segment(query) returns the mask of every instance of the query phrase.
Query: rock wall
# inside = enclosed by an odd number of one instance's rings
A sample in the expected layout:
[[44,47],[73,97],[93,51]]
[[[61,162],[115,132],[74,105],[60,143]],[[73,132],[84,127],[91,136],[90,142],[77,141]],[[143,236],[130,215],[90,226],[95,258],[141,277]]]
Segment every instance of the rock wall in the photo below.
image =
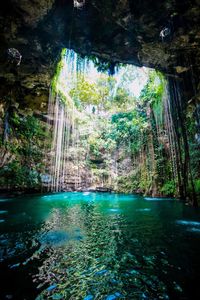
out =
[[[9,92],[23,105],[29,106],[33,109],[44,111],[46,107],[49,85],[60,52],[63,47],[72,48],[84,55],[96,56],[105,61],[110,61],[114,64],[120,62],[156,68],[172,76],[179,76],[192,70],[195,75],[196,85],[199,89],[200,45],[200,4],[199,0],[185,0],[149,1],[119,0],[115,1],[109,0],[98,1],[96,0],[86,1],[85,6],[81,9],[74,8],[73,1],[63,0],[37,0],[33,1],[23,0],[7,0],[6,3],[1,0],[0,9],[0,98],[4,98]],[[22,56],[21,64],[17,66],[8,60],[7,51],[10,47],[18,50]]]

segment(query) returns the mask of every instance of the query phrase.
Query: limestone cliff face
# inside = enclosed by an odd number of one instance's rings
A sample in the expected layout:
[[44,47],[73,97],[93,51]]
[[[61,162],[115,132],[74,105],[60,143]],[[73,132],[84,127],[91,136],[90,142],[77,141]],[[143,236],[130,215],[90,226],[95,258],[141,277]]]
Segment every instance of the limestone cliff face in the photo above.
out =
[[[41,111],[46,109],[49,85],[60,52],[63,47],[69,47],[84,55],[96,55],[103,59],[115,63],[119,62],[135,64],[139,66],[143,65],[159,69],[170,75],[181,77],[192,68],[198,85],[199,79],[200,57],[200,27],[200,0],[175,0],[159,1],[109,0],[87,0],[84,7],[80,9],[74,8],[73,0],[37,0],[33,1],[23,0],[9,0],[0,2],[0,81],[1,85],[0,92],[1,99],[7,95],[9,89],[12,93],[12,97],[16,98],[22,104]],[[22,54],[22,60],[20,66],[8,61],[7,48],[15,48]]]

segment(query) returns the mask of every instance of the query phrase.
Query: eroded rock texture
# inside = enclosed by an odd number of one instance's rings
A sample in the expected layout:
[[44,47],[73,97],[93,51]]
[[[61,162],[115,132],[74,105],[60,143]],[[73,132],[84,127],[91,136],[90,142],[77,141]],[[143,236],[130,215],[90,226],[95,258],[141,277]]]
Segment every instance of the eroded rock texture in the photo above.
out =
[[[86,0],[83,9],[74,8],[73,0],[7,0],[1,1],[0,26],[0,80],[1,84],[0,97],[4,98],[10,90],[11,95],[23,104],[34,109],[42,110],[46,109],[49,84],[62,47],[72,48],[84,55],[96,55],[103,59],[109,60],[115,63],[120,62],[156,68],[161,70],[168,74],[181,77],[192,69],[195,79],[196,92],[192,91],[188,94],[198,94],[198,82],[200,62],[200,27],[200,0],[168,0],[164,1],[150,0],[137,1],[133,0]],[[16,67],[16,63],[8,61],[7,48],[15,48],[22,54],[22,60],[20,65]]]

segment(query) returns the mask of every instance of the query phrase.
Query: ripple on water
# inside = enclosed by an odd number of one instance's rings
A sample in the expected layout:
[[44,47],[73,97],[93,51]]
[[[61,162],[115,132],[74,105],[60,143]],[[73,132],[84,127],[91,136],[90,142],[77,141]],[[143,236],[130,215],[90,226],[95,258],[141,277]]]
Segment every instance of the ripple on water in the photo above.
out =
[[120,213],[123,211],[121,209],[117,208],[112,208],[107,210],[110,212],[113,213]]
[[167,198],[157,197],[153,198],[155,197],[145,197],[143,198],[147,201],[172,201],[176,199],[171,198]]
[[7,202],[12,200],[10,198],[6,198],[4,199],[0,199],[0,203],[3,202]]
[[187,231],[196,233],[200,233],[200,228],[194,227],[190,228],[188,228]]
[[[97,299],[109,300],[120,299],[169,299],[168,292],[174,294],[177,299],[185,296],[185,287],[174,281],[176,273],[182,283],[182,269],[184,269],[184,259],[180,259],[181,252],[178,253],[178,262],[175,263],[176,254],[168,243],[169,239],[174,245],[180,243],[183,252],[188,254],[188,261],[192,261],[191,249],[196,251],[196,244],[199,238],[199,233],[188,233],[191,243],[185,240],[182,248],[182,239],[186,237],[181,234],[171,234],[182,229],[200,232],[200,222],[191,223],[191,219],[198,220],[195,214],[191,215],[191,211],[183,216],[179,204],[174,203],[172,213],[171,203],[150,203],[145,200],[154,201],[170,200],[172,199],[152,198],[146,199],[123,195],[93,195],[82,197],[82,193],[72,194],[65,193],[41,196],[42,201],[36,201],[33,206],[32,221],[34,226],[25,231],[21,223],[22,232],[6,232],[1,238],[2,259],[12,258],[9,272],[19,274],[18,269],[33,275],[33,279],[37,285],[37,293],[42,293],[35,299],[50,299],[54,300],[65,299],[70,299],[71,295],[76,299],[92,300]],[[15,211],[12,207],[12,214],[16,213],[26,226],[27,220],[21,213],[22,206],[25,211],[29,212],[29,204],[26,200],[23,205],[16,206]],[[45,222],[40,224],[34,216],[45,213]],[[33,267],[40,265],[36,275],[30,273]],[[17,286],[17,290],[23,293],[24,287],[22,282],[22,286]],[[6,226],[0,225],[7,230],[10,220],[6,219]],[[86,201],[93,201],[93,205],[87,205]],[[28,299],[27,294],[20,297]],[[0,216],[4,220],[4,213]],[[121,209],[124,214],[119,214]],[[70,203],[66,206],[66,202]]]
[[0,214],[5,214],[9,212],[6,210],[0,210]]
[[199,226],[200,228],[200,222],[194,221],[181,220],[177,220],[176,222],[178,225],[193,226],[198,227]]
[[140,209],[136,209],[137,212],[148,212],[152,210],[149,208],[142,208]]

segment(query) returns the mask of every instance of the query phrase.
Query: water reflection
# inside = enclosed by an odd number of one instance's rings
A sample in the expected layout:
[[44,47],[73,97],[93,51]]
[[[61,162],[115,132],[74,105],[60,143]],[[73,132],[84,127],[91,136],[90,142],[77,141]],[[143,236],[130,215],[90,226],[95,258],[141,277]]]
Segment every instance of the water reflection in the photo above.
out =
[[[75,299],[82,299],[88,296],[88,294],[103,300],[108,293],[113,293],[113,289],[122,289],[122,281],[119,275],[120,262],[118,258],[119,256],[119,246],[122,241],[122,234],[119,225],[122,221],[119,216],[113,215],[108,218],[103,217],[93,203],[82,203],[81,206],[76,205],[68,209],[67,214],[62,214],[58,220],[57,227],[62,228],[65,223],[65,232],[71,232],[71,238],[65,246],[51,250],[51,255],[44,261],[37,278],[40,282],[46,282],[50,287],[57,282],[57,289],[64,299],[70,299],[71,295]],[[50,292],[47,288],[43,293],[46,297],[50,297]],[[76,239],[77,235],[85,238]]]
[[[184,208],[181,204],[174,201],[146,201],[142,197],[122,195],[83,193],[63,193],[57,194],[17,199],[11,204],[0,207],[5,213],[5,225],[0,236],[1,251],[0,256],[2,262],[7,264],[8,271],[16,280],[16,276],[27,276],[31,274],[33,293],[25,292],[22,284],[19,288],[21,297],[28,299],[45,299],[74,299],[78,300],[103,299],[189,299],[195,291],[195,282],[200,262],[198,252],[199,246],[198,233],[200,218],[188,208]],[[6,299],[9,289],[7,289],[1,293],[2,299]],[[18,299],[17,292],[13,289],[13,299]],[[187,231],[188,227],[192,231],[192,235]]]

